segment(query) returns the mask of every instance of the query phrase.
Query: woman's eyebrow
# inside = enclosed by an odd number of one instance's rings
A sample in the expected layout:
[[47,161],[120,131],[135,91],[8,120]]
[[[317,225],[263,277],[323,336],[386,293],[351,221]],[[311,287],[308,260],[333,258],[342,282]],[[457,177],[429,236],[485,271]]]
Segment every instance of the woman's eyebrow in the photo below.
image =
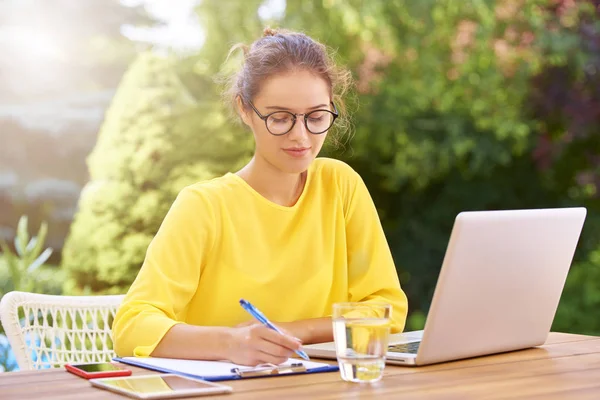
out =
[[[274,109],[287,111],[291,111],[291,109],[285,107],[279,106],[267,106],[264,108],[269,109]],[[319,105],[308,108],[308,110],[312,110],[321,108],[325,108],[329,106],[326,104],[319,104]]]

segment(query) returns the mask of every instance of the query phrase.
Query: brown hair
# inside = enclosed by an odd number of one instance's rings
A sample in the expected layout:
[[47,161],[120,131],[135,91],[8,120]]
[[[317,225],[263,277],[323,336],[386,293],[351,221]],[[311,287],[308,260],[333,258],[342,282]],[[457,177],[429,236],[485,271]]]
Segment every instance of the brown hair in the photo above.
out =
[[237,44],[231,48],[229,55],[239,49],[243,50],[244,58],[242,67],[228,79],[228,86],[224,94],[227,101],[236,109],[236,101],[239,96],[246,107],[246,102],[253,99],[266,79],[279,73],[303,69],[310,71],[321,77],[329,84],[331,97],[340,115],[332,129],[335,131],[334,140],[336,144],[340,144],[340,137],[350,129],[350,125],[346,107],[343,97],[348,91],[352,85],[352,77],[349,71],[336,65],[331,54],[325,46],[302,33],[285,30],[276,30],[266,27],[262,36],[248,47],[242,44]]

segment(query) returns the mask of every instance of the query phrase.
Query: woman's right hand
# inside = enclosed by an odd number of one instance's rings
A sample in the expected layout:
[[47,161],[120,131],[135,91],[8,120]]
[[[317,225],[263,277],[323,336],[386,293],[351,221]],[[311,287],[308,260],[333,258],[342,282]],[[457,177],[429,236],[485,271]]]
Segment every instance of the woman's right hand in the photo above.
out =
[[301,345],[300,341],[291,336],[279,333],[263,325],[256,324],[231,328],[227,346],[228,359],[236,364],[254,366],[264,363],[269,363],[277,365],[283,363],[294,354],[294,351],[300,349]]

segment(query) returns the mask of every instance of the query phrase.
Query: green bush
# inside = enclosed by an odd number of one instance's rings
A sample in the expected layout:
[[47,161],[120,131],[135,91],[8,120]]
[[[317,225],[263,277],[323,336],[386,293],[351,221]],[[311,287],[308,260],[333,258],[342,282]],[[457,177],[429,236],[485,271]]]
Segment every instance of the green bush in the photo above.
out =
[[189,69],[196,65],[190,60],[187,64],[174,57],[146,53],[141,55],[126,73],[108,111],[96,145],[88,160],[91,179],[82,192],[77,213],[63,252],[63,265],[70,277],[65,286],[66,292],[79,293],[86,288],[94,292],[119,293],[126,291],[136,275],[143,261],[147,247],[179,191],[186,185],[219,175],[239,165],[249,155],[250,136],[244,133],[225,128],[226,118],[213,83],[204,78],[190,75]]
[[0,271],[6,270],[7,276],[7,281],[0,281],[5,288],[0,287],[0,297],[9,290],[18,290],[28,292],[32,292],[36,290],[36,285],[37,271],[49,258],[53,250],[50,248],[43,249],[48,229],[46,223],[42,222],[37,235],[30,238],[28,230],[28,220],[27,216],[22,216],[18,223],[17,232],[14,242],[15,253],[6,242],[0,240],[0,248],[2,251],[3,263],[0,264]]
[[[46,264],[38,268],[33,278],[35,290],[35,292],[46,294],[59,295],[63,293],[63,285],[67,276],[64,270],[58,266]],[[14,287],[4,258],[0,254],[0,298],[6,293],[15,290],[23,290]]]

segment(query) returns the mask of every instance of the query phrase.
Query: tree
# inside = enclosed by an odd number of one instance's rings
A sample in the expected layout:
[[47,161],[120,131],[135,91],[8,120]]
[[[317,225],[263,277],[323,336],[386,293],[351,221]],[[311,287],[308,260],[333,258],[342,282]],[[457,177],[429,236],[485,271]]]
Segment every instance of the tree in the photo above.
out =
[[63,264],[72,277],[67,290],[78,291],[87,287],[96,292],[103,291],[117,293],[125,291],[136,275],[144,258],[146,249],[178,192],[187,185],[219,175],[239,165],[248,155],[249,136],[239,131],[227,130],[223,108],[215,98],[215,89],[206,89],[209,79],[200,77],[195,80],[196,93],[192,93],[182,82],[191,65],[175,57],[145,53],[140,56],[127,72],[109,109],[96,146],[88,160],[91,178],[82,193],[77,214],[63,252]]

